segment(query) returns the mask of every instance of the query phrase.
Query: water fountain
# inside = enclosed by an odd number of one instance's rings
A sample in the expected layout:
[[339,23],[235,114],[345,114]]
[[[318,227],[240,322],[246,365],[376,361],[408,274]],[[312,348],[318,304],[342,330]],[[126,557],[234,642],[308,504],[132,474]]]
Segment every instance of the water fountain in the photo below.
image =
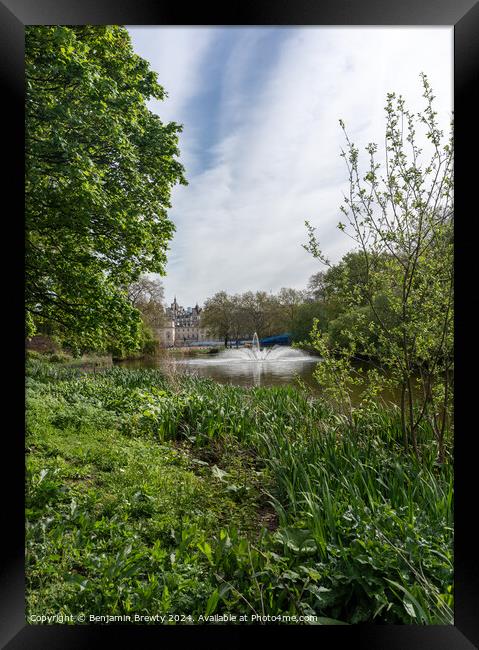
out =
[[258,336],[255,331],[250,347],[246,347],[235,349],[227,349],[215,355],[206,355],[210,358],[203,357],[184,360],[176,362],[187,366],[196,374],[211,377],[218,381],[238,384],[259,386],[265,384],[291,383],[298,373],[303,376],[311,376],[312,369],[319,359],[301,350],[287,346],[276,345],[270,348],[261,349]]
[[215,362],[245,361],[258,362],[269,362],[282,360],[295,361],[293,360],[303,361],[308,360],[317,361],[317,357],[312,357],[302,350],[285,346],[276,345],[269,348],[260,349],[259,339],[256,331],[253,336],[251,347],[246,347],[238,349],[228,349],[221,352],[213,358]]

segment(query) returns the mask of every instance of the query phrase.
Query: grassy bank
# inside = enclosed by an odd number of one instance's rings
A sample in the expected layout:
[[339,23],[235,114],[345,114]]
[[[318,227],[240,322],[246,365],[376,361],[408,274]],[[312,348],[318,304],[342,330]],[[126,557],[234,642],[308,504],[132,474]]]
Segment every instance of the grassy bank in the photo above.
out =
[[437,466],[431,432],[421,430],[421,443],[426,451],[421,464],[401,449],[399,420],[394,412],[374,411],[357,419],[353,428],[326,408],[321,401],[290,387],[245,389],[190,377],[167,378],[158,370],[112,368],[93,374],[32,358],[27,364],[27,614],[109,614],[172,615],[172,622],[199,622],[198,616],[221,614],[272,616],[279,614],[319,617],[317,622],[452,623],[452,464]]

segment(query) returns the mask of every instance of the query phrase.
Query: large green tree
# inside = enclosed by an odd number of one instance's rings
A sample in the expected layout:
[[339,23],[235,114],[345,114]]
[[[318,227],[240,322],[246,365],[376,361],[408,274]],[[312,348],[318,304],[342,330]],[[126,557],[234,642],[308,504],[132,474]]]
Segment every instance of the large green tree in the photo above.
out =
[[264,291],[248,291],[241,295],[240,301],[243,317],[244,329],[248,337],[252,337],[255,332],[261,338],[277,333],[279,328],[278,322],[280,317],[279,304],[277,297]]
[[179,124],[166,123],[146,108],[149,98],[163,99],[165,94],[149,64],[134,53],[127,30],[119,26],[28,26],[26,31],[26,284],[27,335],[31,335],[39,327],[52,327],[62,340],[75,347],[107,348],[111,344],[134,348],[140,340],[140,314],[128,299],[128,287],[146,272],[164,273],[168,241],[172,238],[174,227],[167,215],[172,187],[177,183],[186,184],[183,166],[177,161]]
[[236,306],[233,298],[224,291],[220,291],[210,298],[205,301],[201,319],[202,327],[206,328],[210,333],[223,339],[226,347],[234,332],[234,315]]
[[282,287],[278,293],[276,298],[278,306],[278,317],[276,326],[290,332],[297,317],[301,306],[306,301],[306,292],[292,288]]

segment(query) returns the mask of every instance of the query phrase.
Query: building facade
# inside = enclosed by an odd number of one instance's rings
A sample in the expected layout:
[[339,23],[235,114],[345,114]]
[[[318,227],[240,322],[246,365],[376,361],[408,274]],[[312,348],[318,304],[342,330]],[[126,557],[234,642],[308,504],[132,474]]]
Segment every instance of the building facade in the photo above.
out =
[[201,326],[201,313],[202,309],[196,303],[195,307],[184,307],[179,305],[175,297],[173,303],[165,310],[167,323],[165,327],[161,328],[158,332],[159,339],[161,344],[166,347],[189,345],[207,340],[207,330]]

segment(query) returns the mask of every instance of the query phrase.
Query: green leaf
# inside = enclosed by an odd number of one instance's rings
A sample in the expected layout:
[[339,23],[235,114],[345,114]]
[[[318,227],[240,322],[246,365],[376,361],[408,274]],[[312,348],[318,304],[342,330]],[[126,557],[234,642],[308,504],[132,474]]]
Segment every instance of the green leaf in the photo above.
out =
[[217,607],[219,599],[219,593],[218,589],[215,589],[210,596],[207,602],[205,613],[205,616],[209,616],[209,615],[213,614]]
[[217,478],[222,481],[223,481],[224,477],[229,473],[217,467],[217,465],[213,465],[212,470],[212,474]]

